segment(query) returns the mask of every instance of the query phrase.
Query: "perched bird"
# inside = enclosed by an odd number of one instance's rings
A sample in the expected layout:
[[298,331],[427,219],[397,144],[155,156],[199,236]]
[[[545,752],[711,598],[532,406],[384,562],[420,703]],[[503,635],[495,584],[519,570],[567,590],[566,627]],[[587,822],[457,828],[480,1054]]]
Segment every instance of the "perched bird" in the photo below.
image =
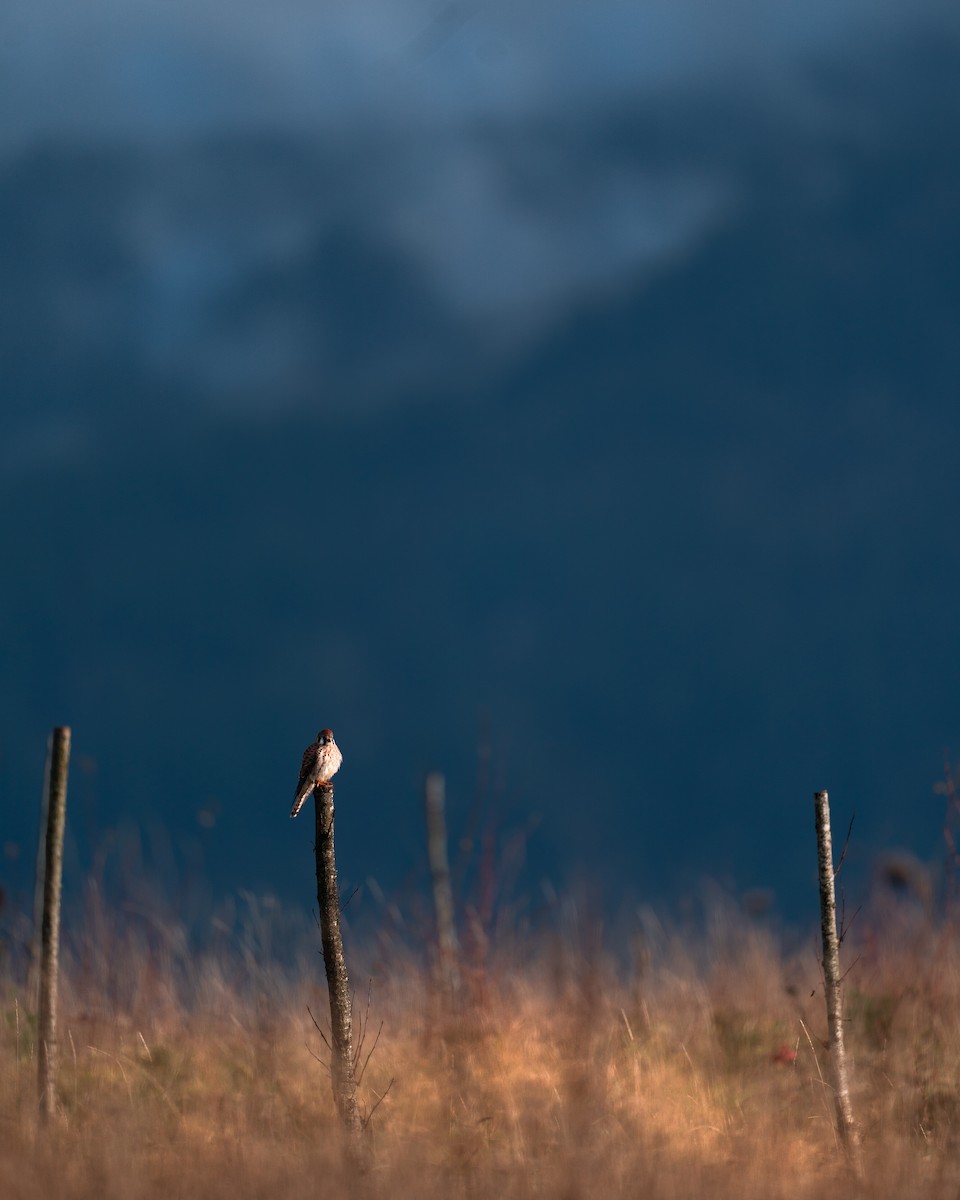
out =
[[320,784],[328,782],[339,769],[343,760],[342,754],[334,739],[332,731],[324,728],[319,733],[315,742],[308,746],[303,755],[298,783],[291,812],[291,818],[296,816],[310,793]]

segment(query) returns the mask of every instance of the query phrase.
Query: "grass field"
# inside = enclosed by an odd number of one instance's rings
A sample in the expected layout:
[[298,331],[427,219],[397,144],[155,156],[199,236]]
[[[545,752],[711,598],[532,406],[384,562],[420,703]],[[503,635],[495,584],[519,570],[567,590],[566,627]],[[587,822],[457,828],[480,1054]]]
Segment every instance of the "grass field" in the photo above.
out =
[[[0,1195],[6,1200],[303,1197],[350,1195],[400,1197],[763,1197],[817,1197],[860,1192],[836,1146],[824,1047],[825,1023],[814,936],[788,955],[760,923],[717,910],[705,932],[681,936],[648,919],[629,963],[608,961],[591,929],[543,935],[499,953],[494,942],[482,964],[465,973],[463,1014],[455,1021],[440,1018],[427,976],[408,951],[382,949],[365,972],[355,968],[360,1019],[367,1010],[364,1058],[383,1024],[360,1091],[367,1113],[384,1094],[365,1131],[368,1167],[361,1176],[345,1163],[319,1037],[306,1008],[322,1018],[326,1001],[319,958],[313,979],[229,949],[195,959],[175,936],[149,943],[114,927],[107,950],[102,940],[74,950],[63,966],[60,1027],[60,1118],[47,1132],[37,1129],[35,1020],[14,978],[4,983],[0,1048]],[[960,935],[930,922],[917,906],[873,903],[844,946],[846,1005],[854,1107],[864,1137],[864,1194],[881,1197],[956,1197],[960,1191]]]

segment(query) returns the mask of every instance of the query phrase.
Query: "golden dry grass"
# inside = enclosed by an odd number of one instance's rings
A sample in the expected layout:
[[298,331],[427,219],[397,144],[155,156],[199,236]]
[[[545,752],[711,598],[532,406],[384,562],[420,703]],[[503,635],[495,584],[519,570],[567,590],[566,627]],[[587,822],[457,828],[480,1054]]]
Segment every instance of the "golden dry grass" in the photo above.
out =
[[[34,1026],[13,983],[6,984],[0,1045],[0,1195],[7,1200],[173,1200],[177,1197],[289,1198],[323,1195],[478,1198],[563,1197],[737,1198],[824,1197],[857,1190],[836,1147],[822,1038],[825,1020],[812,939],[796,956],[785,956],[756,925],[724,919],[697,945],[654,929],[632,971],[616,970],[598,953],[586,955],[559,937],[470,976],[466,1012],[456,1023],[438,1020],[426,978],[401,956],[375,969],[366,1045],[385,1022],[360,1092],[368,1110],[395,1080],[368,1126],[369,1168],[361,1178],[344,1161],[327,1075],[311,1053],[325,1052],[306,1009],[321,1014],[326,996],[315,982],[284,978],[268,964],[209,959],[183,970],[190,953],[151,953],[114,935],[111,955],[68,962],[62,987],[60,1120],[45,1134],[37,1129]],[[960,1180],[960,941],[912,913],[890,909],[861,932],[857,960],[846,981],[855,1112],[864,1129],[867,1196],[956,1197]]]

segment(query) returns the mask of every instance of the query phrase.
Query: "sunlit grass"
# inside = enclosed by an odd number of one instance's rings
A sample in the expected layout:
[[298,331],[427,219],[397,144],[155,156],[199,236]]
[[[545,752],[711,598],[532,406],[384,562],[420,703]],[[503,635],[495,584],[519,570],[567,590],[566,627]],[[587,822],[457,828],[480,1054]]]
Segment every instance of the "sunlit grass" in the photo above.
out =
[[[726,916],[703,937],[680,937],[648,924],[644,950],[630,970],[571,948],[578,940],[548,934],[505,962],[495,954],[467,975],[463,1013],[455,1020],[440,1016],[427,976],[403,953],[382,956],[373,969],[369,1012],[364,978],[358,990],[358,1027],[366,1027],[365,1058],[382,1020],[383,1032],[366,1069],[360,1094],[368,1114],[384,1095],[367,1128],[370,1170],[359,1180],[345,1164],[320,1040],[306,1008],[322,1019],[326,996],[317,979],[294,978],[262,959],[221,954],[193,961],[184,940],[154,940],[152,949],[114,929],[110,955],[75,954],[65,963],[60,1028],[60,1119],[46,1135],[37,1126],[35,1026],[21,988],[6,982],[0,1031],[0,1195],[6,1198],[251,1197],[381,1194],[386,1197],[823,1197],[855,1189],[836,1144],[823,1038],[824,1016],[813,941],[789,956],[755,923]],[[847,1007],[855,1113],[864,1130],[867,1195],[956,1197],[960,1181],[960,944],[950,931],[934,927],[915,910],[887,908],[845,945]]]

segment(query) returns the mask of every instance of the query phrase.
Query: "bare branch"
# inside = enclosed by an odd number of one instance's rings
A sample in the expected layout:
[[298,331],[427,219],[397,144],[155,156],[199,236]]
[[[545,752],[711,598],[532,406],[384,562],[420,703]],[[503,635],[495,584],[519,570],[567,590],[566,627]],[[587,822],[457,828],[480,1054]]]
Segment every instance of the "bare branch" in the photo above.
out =
[[853,969],[861,959],[862,955],[858,954],[851,964],[848,967],[841,977],[841,983],[845,980],[847,976]]
[[333,1050],[326,1035],[314,1016],[309,1006],[307,1006],[307,1010],[316,1029],[327,1048]]
[[849,823],[842,852],[833,872],[835,879],[838,875],[845,858],[849,845],[853,826],[856,815],[854,811]]
[[839,944],[842,944],[849,931],[852,927],[855,921],[862,910],[863,906],[859,905],[853,914],[848,925],[844,925],[842,921],[838,940]]
[[396,1080],[392,1077],[385,1090],[379,1097],[371,1110],[362,1121],[362,1128],[365,1130],[377,1109],[386,1097]]
[[330,1075],[330,1065],[310,1048],[309,1044],[304,1043],[308,1052],[323,1068]]
[[[368,978],[368,984],[366,1005],[363,1017],[357,1016],[357,1022],[359,1030],[357,1042],[354,1057],[354,1067],[355,1069],[360,1059],[368,1028],[369,1020],[369,1010],[371,998],[372,984],[372,979]],[[358,1086],[360,1081],[358,1077]]]
[[368,1064],[378,1044],[385,1023],[381,1021],[374,1043],[366,1057],[357,1077],[358,1086],[362,1079]]

